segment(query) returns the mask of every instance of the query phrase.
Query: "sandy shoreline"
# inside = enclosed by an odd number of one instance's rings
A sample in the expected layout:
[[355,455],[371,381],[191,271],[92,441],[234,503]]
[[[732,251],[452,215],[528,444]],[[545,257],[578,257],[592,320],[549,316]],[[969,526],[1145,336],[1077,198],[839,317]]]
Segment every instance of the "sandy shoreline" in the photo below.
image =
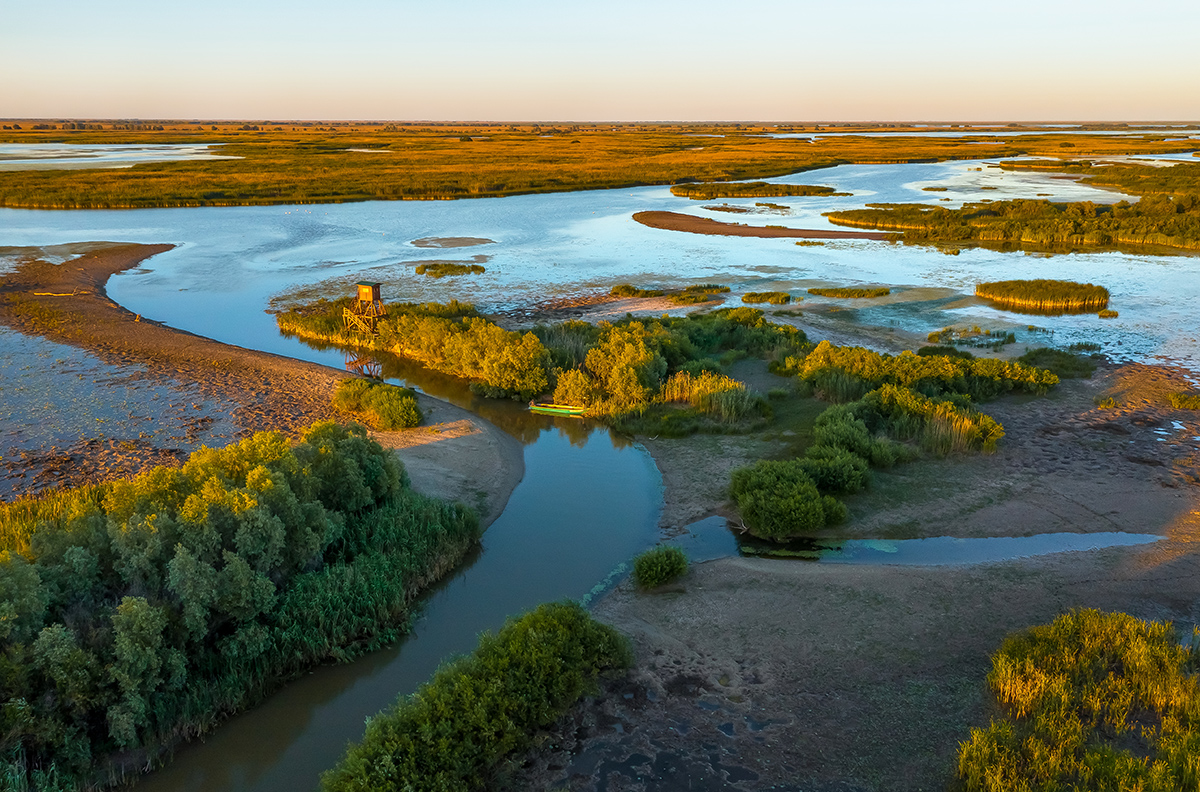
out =
[[[337,384],[351,375],[325,366],[229,345],[158,324],[150,318],[137,316],[107,298],[104,287],[109,277],[173,247],[169,245],[124,245],[108,243],[82,243],[68,248],[76,257],[56,265],[45,260],[44,252],[34,248],[19,250],[21,264],[0,277],[0,323],[15,330],[79,348],[114,366],[136,366],[140,376],[208,397],[195,405],[195,421],[233,423],[238,437],[267,429],[291,433],[317,420],[345,419],[329,403]],[[427,426],[376,436],[403,460],[417,490],[479,507],[486,524],[498,515],[525,471],[521,444],[487,421],[467,411],[428,396],[419,397]],[[53,461],[64,473],[53,481],[62,487],[114,479],[184,456],[178,449],[162,449],[142,442],[143,454],[128,454],[124,464],[105,467],[91,464],[98,443],[134,441],[126,438],[88,438],[70,453],[58,453]]]
[[634,221],[652,228],[702,234],[762,238],[846,239],[889,240],[897,235],[880,232],[863,232],[752,226],[722,222],[680,213],[664,211],[646,211],[633,214]]

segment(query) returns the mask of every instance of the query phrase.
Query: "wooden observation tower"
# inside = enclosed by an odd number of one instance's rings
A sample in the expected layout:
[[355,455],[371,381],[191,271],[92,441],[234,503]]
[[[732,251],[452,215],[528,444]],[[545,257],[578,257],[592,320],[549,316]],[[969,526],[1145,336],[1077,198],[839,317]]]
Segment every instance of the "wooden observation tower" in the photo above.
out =
[[358,282],[357,287],[357,300],[343,310],[343,324],[347,330],[359,332],[370,335],[377,335],[377,320],[386,315],[386,310],[381,300],[380,293],[381,284],[372,282]]

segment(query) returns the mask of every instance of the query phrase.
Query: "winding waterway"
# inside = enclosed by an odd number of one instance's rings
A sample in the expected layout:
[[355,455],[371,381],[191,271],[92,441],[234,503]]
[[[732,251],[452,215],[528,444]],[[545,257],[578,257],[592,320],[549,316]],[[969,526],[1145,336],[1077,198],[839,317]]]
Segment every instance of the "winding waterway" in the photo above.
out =
[[[720,280],[738,291],[801,288],[826,283],[885,283],[918,296],[845,312],[847,320],[925,333],[955,323],[999,324],[1060,342],[1098,341],[1115,357],[1145,359],[1166,355],[1200,370],[1193,306],[1200,297],[1200,258],[1108,253],[1074,254],[1049,258],[975,249],[950,257],[930,249],[856,240],[799,248],[791,240],[712,237],[649,229],[629,219],[635,211],[665,209],[729,220],[729,215],[671,195],[666,187],[643,188],[446,202],[381,202],[338,205],[91,211],[0,211],[0,245],[29,246],[96,240],[178,244],[177,248],[111,280],[108,294],[132,311],[217,340],[341,367],[342,352],[316,349],[279,335],[266,308],[274,296],[324,283],[326,291],[364,277],[389,283],[388,299],[471,299],[485,311],[511,310],[546,297],[606,288],[618,282],[661,283]],[[542,601],[588,595],[633,555],[660,540],[656,526],[662,506],[660,475],[644,449],[585,421],[534,416],[514,404],[475,399],[455,381],[391,359],[385,375],[473,410],[525,442],[526,477],[485,535],[481,551],[426,598],[410,638],[350,665],[318,668],[197,744],[183,747],[172,764],[140,784],[150,790],[307,790],[362,731],[364,719],[425,680],[446,657],[472,649],[479,633]],[[959,202],[1044,195],[1063,200],[1115,201],[1126,197],[1042,174],[1002,172],[985,160],[938,164],[845,166],[778,179],[783,182],[825,184],[854,194],[849,197],[771,199],[781,210],[765,210],[752,199],[725,201],[749,210],[738,222],[829,229],[820,212],[883,201]],[[1122,318],[1101,325],[1094,316],[1038,317],[1038,330],[969,296],[975,281],[1023,277],[1058,277],[1103,283],[1112,293]],[[481,256],[488,273],[470,280],[420,278],[411,269],[429,259],[472,261]],[[701,557],[733,552],[732,538],[718,520],[705,522],[684,540]],[[428,238],[474,237],[493,241],[467,248],[430,249],[410,243]],[[1054,543],[1015,555],[1063,549]],[[930,185],[947,186],[946,192],[923,192]]]

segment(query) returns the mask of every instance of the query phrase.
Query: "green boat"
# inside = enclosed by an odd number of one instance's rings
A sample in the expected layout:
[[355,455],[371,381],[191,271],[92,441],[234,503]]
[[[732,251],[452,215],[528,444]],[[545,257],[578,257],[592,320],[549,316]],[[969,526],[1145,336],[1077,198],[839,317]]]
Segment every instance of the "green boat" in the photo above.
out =
[[561,405],[545,403],[535,403],[531,402],[529,408],[531,412],[542,414],[574,416],[582,416],[587,408],[565,405]]

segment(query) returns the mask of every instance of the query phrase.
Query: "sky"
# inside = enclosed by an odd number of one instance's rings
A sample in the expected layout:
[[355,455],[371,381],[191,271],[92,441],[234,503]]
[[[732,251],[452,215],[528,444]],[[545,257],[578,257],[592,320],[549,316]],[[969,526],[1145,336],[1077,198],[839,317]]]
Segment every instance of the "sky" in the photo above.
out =
[[78,118],[461,121],[1053,121],[1126,120],[1200,121],[1200,4],[1194,0],[1092,0],[1010,0],[992,3],[934,0],[719,0],[573,0],[326,0],[212,0],[200,4],[157,0],[0,0],[0,118]]

